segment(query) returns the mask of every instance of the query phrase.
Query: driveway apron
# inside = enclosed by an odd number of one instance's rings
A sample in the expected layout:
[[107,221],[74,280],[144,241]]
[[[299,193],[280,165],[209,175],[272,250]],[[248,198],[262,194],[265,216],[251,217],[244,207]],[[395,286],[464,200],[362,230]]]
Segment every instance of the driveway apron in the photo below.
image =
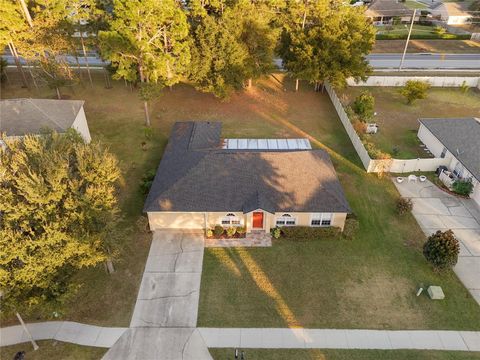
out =
[[473,200],[459,198],[442,191],[428,180],[424,182],[405,182],[400,184],[394,181],[396,186],[402,197],[410,198],[413,203],[413,214],[426,236],[430,235],[438,230],[444,231],[452,229],[460,243],[460,252],[457,265],[453,268],[456,274],[478,303],[480,304],[480,210]]

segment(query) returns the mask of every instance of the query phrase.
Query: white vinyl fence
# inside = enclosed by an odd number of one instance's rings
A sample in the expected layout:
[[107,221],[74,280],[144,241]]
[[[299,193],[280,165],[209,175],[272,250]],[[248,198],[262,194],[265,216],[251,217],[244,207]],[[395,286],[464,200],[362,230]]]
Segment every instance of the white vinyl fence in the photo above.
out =
[[326,83],[325,87],[330,98],[345,129],[349,137],[367,172],[381,172],[404,173],[418,171],[435,171],[439,165],[449,165],[449,159],[439,158],[424,158],[401,160],[403,159],[387,159],[383,160],[375,159],[371,159],[368,153],[352,125],[350,120],[343,106],[334,90],[330,84]]
[[325,87],[341,121],[351,141],[365,168],[368,171],[369,165],[372,160],[369,155],[359,137],[352,125],[352,124],[345,111],[341,102],[333,89],[329,83],[325,83]]
[[371,76],[365,81],[360,81],[357,83],[352,79],[347,79],[347,84],[350,86],[380,86],[393,87],[404,86],[407,81],[412,80],[418,80],[428,82],[433,87],[459,87],[465,84],[470,87],[480,87],[480,77],[454,77],[452,76],[448,77],[428,76]]

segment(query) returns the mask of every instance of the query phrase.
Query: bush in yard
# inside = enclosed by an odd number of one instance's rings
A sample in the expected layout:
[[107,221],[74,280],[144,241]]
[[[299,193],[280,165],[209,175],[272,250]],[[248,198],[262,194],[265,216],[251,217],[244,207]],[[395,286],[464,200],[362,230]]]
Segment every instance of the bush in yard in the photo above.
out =
[[354,217],[347,217],[344,227],[342,235],[347,239],[351,239],[355,236],[359,229],[359,221]]
[[277,227],[271,229],[271,234],[275,239],[279,239],[281,235],[282,231],[281,233],[281,228]]
[[468,92],[470,88],[466,82],[467,81],[463,81],[460,87],[461,92],[464,94],[466,94]]
[[365,122],[355,120],[353,121],[352,122],[353,127],[359,136],[359,137],[366,133],[366,130],[367,126]]
[[453,267],[457,262],[460,249],[459,243],[451,229],[444,232],[439,230],[429,237],[423,248],[423,253],[426,259],[438,270],[444,270]]
[[240,226],[236,228],[236,232],[240,235],[245,235],[246,233],[246,227],[244,226]]
[[282,237],[289,240],[302,241],[315,240],[325,238],[335,238],[339,236],[341,232],[339,228],[331,226],[329,227],[320,227],[298,226],[291,226],[287,227],[282,227],[281,229]]
[[402,90],[400,92],[406,99],[408,104],[412,104],[415,100],[424,99],[427,97],[427,91],[431,88],[429,83],[417,80],[408,80]]
[[440,26],[435,26],[433,31],[434,31],[435,34],[442,35],[446,33],[446,29]]
[[362,121],[366,121],[370,119],[374,116],[374,106],[375,100],[372,94],[368,91],[364,91],[355,99],[352,105],[353,111],[359,116]]
[[153,182],[154,178],[156,174],[155,170],[148,170],[143,176],[140,184],[140,188],[141,192],[145,195],[148,194],[149,191]]
[[396,210],[399,215],[403,215],[412,210],[413,206],[411,199],[407,198],[399,197],[396,201]]
[[209,237],[213,237],[213,230],[211,229],[207,229],[206,232],[206,236]]
[[218,225],[217,224],[214,228],[213,232],[215,236],[219,237],[219,236],[223,235],[224,231],[224,228],[222,226]]
[[460,195],[467,196],[471,194],[473,190],[473,184],[471,180],[457,180],[453,183],[452,188],[452,190],[456,193]]
[[235,227],[229,227],[226,229],[226,233],[228,237],[232,237],[236,234],[237,230],[237,228]]

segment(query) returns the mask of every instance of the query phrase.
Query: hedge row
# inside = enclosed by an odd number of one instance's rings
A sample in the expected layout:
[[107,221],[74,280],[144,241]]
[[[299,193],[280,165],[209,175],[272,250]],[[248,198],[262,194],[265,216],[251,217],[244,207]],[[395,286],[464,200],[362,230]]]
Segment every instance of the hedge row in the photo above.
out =
[[[410,38],[411,40],[420,39],[432,39],[453,40],[468,40],[471,38],[471,34],[435,34],[412,34]],[[407,38],[407,34],[377,34],[376,37],[377,40],[404,40]]]
[[341,232],[340,228],[332,226],[330,227],[320,227],[298,226],[292,226],[290,227],[281,227],[281,233],[282,233],[281,237],[288,240],[303,241],[314,240],[328,238],[336,238],[340,236]]

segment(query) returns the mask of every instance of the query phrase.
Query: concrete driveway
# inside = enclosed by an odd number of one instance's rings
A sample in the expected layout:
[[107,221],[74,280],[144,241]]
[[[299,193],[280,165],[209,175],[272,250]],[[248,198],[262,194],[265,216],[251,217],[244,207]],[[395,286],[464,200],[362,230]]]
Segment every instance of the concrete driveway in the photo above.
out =
[[457,275],[476,300],[480,305],[480,209],[472,200],[458,198],[441,190],[428,180],[424,182],[410,182],[406,180],[401,184],[394,182],[402,197],[411,198],[413,203],[413,214],[422,229],[427,236],[439,230],[443,230],[452,229],[460,242],[460,253],[458,262],[454,269]]
[[171,359],[212,360],[201,335],[196,328],[202,267],[203,262],[204,240],[203,232],[175,231],[155,231],[131,322],[130,327],[106,354],[103,359]]

